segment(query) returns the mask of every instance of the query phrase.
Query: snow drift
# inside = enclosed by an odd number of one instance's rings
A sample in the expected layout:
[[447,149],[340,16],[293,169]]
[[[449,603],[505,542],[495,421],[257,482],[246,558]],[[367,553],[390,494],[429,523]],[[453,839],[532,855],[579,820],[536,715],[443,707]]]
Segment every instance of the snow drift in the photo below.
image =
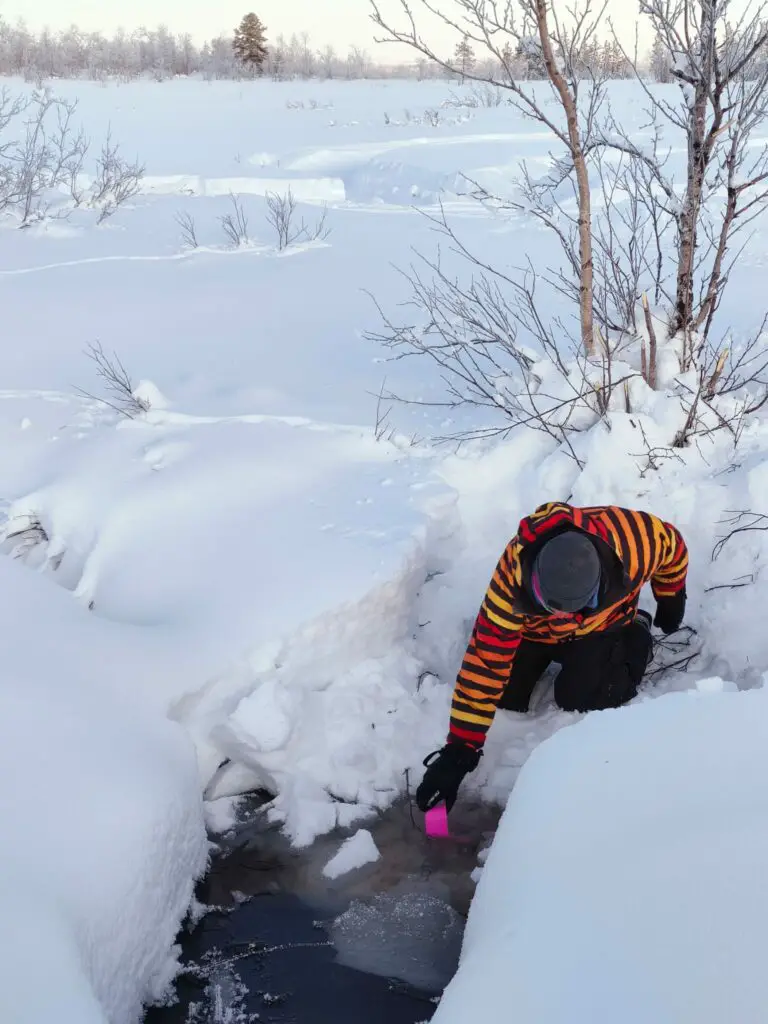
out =
[[175,973],[174,938],[191,901],[193,881],[205,867],[207,848],[193,747],[179,726],[149,712],[131,696],[131,681],[141,674],[141,658],[132,652],[129,635],[120,636],[76,606],[68,594],[6,559],[0,560],[0,604],[3,608],[0,650],[0,811],[4,836],[0,854],[0,897],[6,941],[0,965],[0,1019],[18,1024],[57,1019],[87,1024],[130,1024],[139,1018],[143,1003],[162,997]]
[[768,895],[762,882],[768,850],[768,796],[764,782],[768,761],[768,690],[737,693],[734,686],[712,679],[700,681],[698,690],[613,711],[592,714],[538,747],[521,773],[482,873],[468,923],[460,969],[443,997],[434,1024],[464,1022],[469,1014],[492,1024],[513,1018],[520,1024],[566,1024],[575,1020],[599,1024],[720,1024],[727,1019],[752,1024],[764,1021],[768,994],[762,955],[768,935]]

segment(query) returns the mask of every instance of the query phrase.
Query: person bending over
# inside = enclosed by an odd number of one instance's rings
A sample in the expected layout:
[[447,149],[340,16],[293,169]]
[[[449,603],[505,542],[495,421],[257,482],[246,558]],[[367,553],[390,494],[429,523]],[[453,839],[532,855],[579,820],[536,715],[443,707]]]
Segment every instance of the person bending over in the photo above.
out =
[[647,512],[611,507],[580,508],[561,503],[547,503],[521,521],[517,535],[509,542],[490,581],[459,673],[453,697],[449,734],[444,747],[425,758],[426,771],[417,792],[417,804],[424,812],[443,800],[450,811],[464,776],[476,768],[497,708],[527,713],[534,686],[552,662],[561,666],[554,684],[555,702],[564,710],[583,712],[620,706],[634,698],[652,655],[651,614],[637,609],[641,588],[650,581],[656,602],[655,625],[668,635],[680,629],[685,611],[688,551],[678,529]]

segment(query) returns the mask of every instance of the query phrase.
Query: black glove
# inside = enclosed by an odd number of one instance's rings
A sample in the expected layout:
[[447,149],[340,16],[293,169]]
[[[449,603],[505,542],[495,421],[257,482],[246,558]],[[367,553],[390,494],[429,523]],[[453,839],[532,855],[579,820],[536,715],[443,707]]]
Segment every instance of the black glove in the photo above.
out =
[[684,617],[686,605],[686,590],[683,589],[676,594],[671,596],[658,598],[656,614],[654,621],[654,625],[661,629],[666,635],[676,632],[680,627]]
[[481,751],[459,742],[450,742],[440,750],[430,754],[423,762],[427,769],[421,784],[417,789],[416,798],[417,805],[421,811],[425,812],[445,800],[447,810],[450,811],[456,799],[459,787],[465,776],[476,768],[482,755]]

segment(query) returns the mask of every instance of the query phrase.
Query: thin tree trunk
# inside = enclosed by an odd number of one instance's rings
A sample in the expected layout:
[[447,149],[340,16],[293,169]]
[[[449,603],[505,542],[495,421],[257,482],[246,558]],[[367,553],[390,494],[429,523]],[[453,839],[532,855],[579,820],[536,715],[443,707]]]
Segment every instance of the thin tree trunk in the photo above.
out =
[[[695,84],[691,83],[694,93],[688,132],[688,163],[685,202],[679,220],[679,256],[675,310],[670,333],[683,332],[685,340],[683,369],[686,369],[692,356],[690,334],[695,329],[694,318],[695,263],[699,222],[702,208],[706,174],[724,121],[723,92],[726,84],[721,74],[717,56],[716,30],[718,15],[718,0],[699,0],[700,8],[699,42],[695,65]],[[711,102],[711,125],[707,125],[708,108]],[[687,18],[689,12],[687,1],[684,10]]]
[[582,344],[587,355],[592,355],[595,347],[593,301],[593,265],[591,223],[591,196],[588,173],[579,130],[577,105],[565,79],[557,65],[550,37],[547,18],[547,0],[535,0],[537,22],[543,57],[548,76],[559,95],[566,117],[570,152],[574,167],[577,183],[579,207],[578,223],[580,256],[580,317]]
[[708,336],[716,309],[722,281],[723,266],[728,247],[729,238],[736,216],[738,200],[738,190],[729,187],[726,207],[721,228],[718,246],[708,286],[707,293],[693,328],[698,331],[705,324],[704,339]]
[[707,96],[704,87],[700,85],[697,90],[688,142],[688,165],[686,194],[679,222],[679,259],[677,277],[675,315],[672,325],[671,334],[689,330],[692,325],[694,298],[694,273],[697,230],[703,192],[705,167],[704,162],[704,141],[706,129]]
[[697,331],[705,324],[703,339],[707,338],[717,306],[717,302],[721,287],[724,261],[732,228],[736,219],[740,189],[735,182],[735,170],[738,153],[738,136],[734,134],[726,163],[728,168],[727,181],[727,199],[715,257],[705,297],[694,325]]

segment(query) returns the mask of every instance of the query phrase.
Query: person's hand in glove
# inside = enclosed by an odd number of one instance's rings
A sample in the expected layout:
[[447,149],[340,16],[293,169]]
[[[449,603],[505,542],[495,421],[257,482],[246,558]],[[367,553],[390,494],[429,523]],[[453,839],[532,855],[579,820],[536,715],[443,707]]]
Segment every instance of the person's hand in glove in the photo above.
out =
[[686,603],[686,589],[682,590],[671,596],[662,597],[657,599],[657,607],[654,625],[659,628],[667,635],[674,633],[681,627],[685,613]]
[[459,787],[466,774],[475,770],[483,752],[459,742],[450,742],[440,750],[431,753],[423,762],[427,769],[416,794],[417,805],[421,811],[426,812],[442,801],[446,802],[446,807],[449,812],[456,800]]

